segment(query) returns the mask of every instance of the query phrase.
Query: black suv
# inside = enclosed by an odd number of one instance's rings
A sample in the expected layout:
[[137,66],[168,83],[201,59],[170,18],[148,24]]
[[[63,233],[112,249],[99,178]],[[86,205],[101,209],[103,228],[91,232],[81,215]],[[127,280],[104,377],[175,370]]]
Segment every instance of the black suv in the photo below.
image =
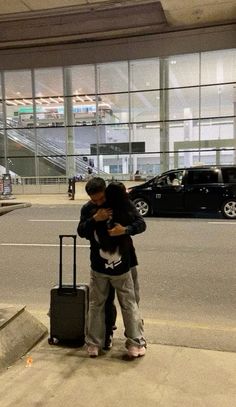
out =
[[219,212],[222,212],[225,218],[236,219],[236,166],[219,166],[200,166],[170,170],[159,175],[142,184],[132,187],[128,189],[130,199],[134,202],[137,209],[142,216],[173,213]]

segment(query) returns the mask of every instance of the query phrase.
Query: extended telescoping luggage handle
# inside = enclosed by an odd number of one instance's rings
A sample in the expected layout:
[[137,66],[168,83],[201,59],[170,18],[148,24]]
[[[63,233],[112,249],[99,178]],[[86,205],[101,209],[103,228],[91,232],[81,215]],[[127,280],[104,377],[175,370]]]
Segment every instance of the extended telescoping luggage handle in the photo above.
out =
[[59,235],[60,243],[60,250],[59,269],[59,289],[63,288],[62,287],[62,256],[63,238],[72,238],[73,240],[73,288],[76,292],[76,241],[77,235]]

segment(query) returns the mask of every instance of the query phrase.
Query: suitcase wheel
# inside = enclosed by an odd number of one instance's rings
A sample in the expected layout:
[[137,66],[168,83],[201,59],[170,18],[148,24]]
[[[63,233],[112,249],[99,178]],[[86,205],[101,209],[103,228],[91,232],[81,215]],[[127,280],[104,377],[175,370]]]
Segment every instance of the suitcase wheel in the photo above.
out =
[[51,345],[55,345],[57,342],[53,337],[49,337],[48,340],[48,344]]

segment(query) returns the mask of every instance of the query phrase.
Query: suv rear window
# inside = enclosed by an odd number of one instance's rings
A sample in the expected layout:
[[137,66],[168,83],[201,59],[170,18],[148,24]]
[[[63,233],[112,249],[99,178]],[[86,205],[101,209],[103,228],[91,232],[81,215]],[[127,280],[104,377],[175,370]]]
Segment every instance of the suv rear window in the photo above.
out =
[[222,168],[222,172],[223,182],[228,183],[236,183],[236,168]]
[[188,184],[206,184],[217,183],[218,181],[218,176],[219,172],[214,170],[195,170],[191,171],[192,170],[188,171]]

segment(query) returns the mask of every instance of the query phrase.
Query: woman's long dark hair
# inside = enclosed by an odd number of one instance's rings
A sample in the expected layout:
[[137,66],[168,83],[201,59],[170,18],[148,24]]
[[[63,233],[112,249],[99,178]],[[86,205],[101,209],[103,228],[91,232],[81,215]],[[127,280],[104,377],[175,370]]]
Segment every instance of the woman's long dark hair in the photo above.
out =
[[[119,223],[123,226],[127,226],[131,220],[131,206],[129,198],[124,184],[120,182],[111,182],[107,187],[105,192],[106,194],[106,207],[111,208],[113,212],[112,221],[114,223]],[[125,235],[110,237],[107,231],[107,222],[98,222],[96,230],[100,244],[101,248],[106,251],[113,253],[118,249],[121,254],[128,249],[131,243],[131,239],[129,235]]]

